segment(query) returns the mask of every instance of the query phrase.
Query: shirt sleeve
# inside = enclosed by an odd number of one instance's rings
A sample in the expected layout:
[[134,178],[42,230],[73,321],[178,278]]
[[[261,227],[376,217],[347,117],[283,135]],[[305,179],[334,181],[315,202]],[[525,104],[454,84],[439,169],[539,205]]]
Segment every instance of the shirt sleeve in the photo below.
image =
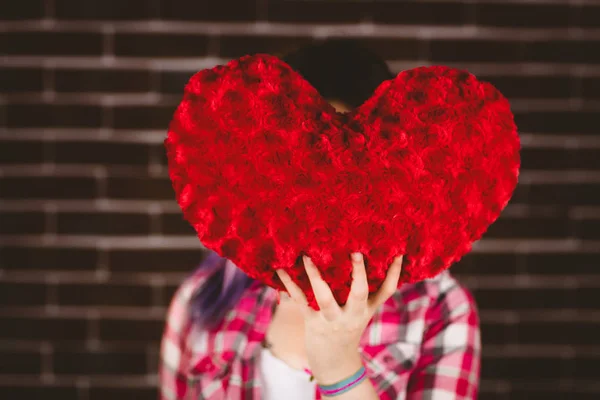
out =
[[190,317],[189,305],[192,292],[199,283],[193,279],[182,284],[172,299],[167,315],[166,322],[161,342],[159,366],[159,400],[216,399],[224,399],[225,389],[221,380],[213,380],[210,373],[204,374],[190,371],[210,371],[212,363],[208,354],[198,354],[197,349],[193,350],[190,344],[193,332],[194,347],[201,347],[202,342],[206,340],[207,332],[199,332],[193,329],[193,322]]
[[424,335],[421,352],[414,370],[409,378],[406,393],[406,400],[440,400],[453,399],[464,400],[477,398],[479,380],[481,349],[479,319],[476,306],[472,295],[457,283],[441,295],[427,313],[427,329]]

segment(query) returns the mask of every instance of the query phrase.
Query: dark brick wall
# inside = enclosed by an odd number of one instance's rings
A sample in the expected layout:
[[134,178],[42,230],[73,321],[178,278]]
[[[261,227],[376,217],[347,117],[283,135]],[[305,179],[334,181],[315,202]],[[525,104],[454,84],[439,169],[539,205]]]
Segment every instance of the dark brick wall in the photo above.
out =
[[359,36],[389,61],[395,71],[433,62],[463,67],[498,86],[511,100],[523,141],[523,167],[519,186],[510,206],[474,249],[453,271],[474,291],[481,309],[484,348],[481,399],[597,399],[600,395],[597,379],[600,368],[600,175],[600,3],[593,1],[517,1],[249,0],[208,2],[175,0],[24,0],[0,2],[0,92],[0,399],[120,400],[155,399],[158,346],[167,304],[179,282],[199,261],[201,249],[190,228],[183,222],[168,180],[162,141],[185,82],[193,72],[250,52],[282,52],[320,36]]

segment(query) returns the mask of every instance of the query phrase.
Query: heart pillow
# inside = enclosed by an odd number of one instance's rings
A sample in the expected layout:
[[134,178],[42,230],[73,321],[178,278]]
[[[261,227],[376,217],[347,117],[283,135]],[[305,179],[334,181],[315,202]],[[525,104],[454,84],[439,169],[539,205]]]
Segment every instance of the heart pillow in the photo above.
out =
[[422,67],[399,73],[396,78],[382,83],[365,103],[348,113],[339,113],[299,74],[275,56],[259,54],[231,61],[226,65],[198,72],[190,80],[171,123],[166,141],[170,177],[185,219],[192,224],[204,246],[233,261],[246,274],[274,288],[285,290],[274,270],[284,268],[305,293],[312,307],[318,309],[301,261],[303,253],[311,257],[340,304],[345,304],[352,280],[349,253],[357,251],[364,253],[371,293],[379,288],[394,257],[405,255],[400,282],[415,282],[434,276],[465,255],[502,212],[517,185],[520,162],[520,145],[509,103],[491,84],[481,82],[467,72],[442,66]]

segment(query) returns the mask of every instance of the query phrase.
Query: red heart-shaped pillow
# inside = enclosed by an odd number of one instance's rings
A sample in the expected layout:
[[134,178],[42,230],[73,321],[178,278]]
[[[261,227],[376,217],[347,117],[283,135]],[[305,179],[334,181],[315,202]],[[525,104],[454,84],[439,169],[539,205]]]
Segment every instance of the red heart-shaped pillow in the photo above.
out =
[[492,85],[480,82],[470,73],[441,66],[415,68],[381,84],[369,100],[349,113],[339,114],[308,82],[275,56],[260,54],[241,58],[194,75],[188,83],[165,140],[171,180],[185,217],[195,228],[203,244],[234,263],[248,275],[278,289],[284,289],[274,270],[284,267],[305,292],[312,307],[318,308],[301,262],[302,253],[311,257],[341,305],[346,301],[352,280],[349,253],[359,251],[365,255],[370,291],[375,291],[382,283],[394,256],[405,254],[400,282],[414,282],[436,275],[466,254],[507,204],[517,184],[520,162],[520,145],[509,103]]

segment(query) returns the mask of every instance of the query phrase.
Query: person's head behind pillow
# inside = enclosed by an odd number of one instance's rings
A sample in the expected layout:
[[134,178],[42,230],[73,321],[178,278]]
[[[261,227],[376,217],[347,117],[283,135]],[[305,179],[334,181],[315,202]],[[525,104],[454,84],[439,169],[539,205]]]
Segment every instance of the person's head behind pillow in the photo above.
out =
[[[359,106],[370,97],[381,83],[394,77],[385,61],[357,41],[348,39],[332,39],[323,41],[317,41],[309,45],[299,48],[279,57],[299,73],[326,99],[340,112],[348,111]],[[204,329],[215,329],[227,313],[239,300],[244,290],[256,281],[235,266],[232,262],[210,251],[197,268],[213,271],[207,282],[194,295],[192,301],[192,316],[196,323]]]
[[383,81],[395,78],[385,61],[370,50],[355,40],[347,39],[330,39],[299,48],[280,58],[302,75],[326,99],[331,103],[344,109],[343,111],[358,107],[372,95],[375,90]]

